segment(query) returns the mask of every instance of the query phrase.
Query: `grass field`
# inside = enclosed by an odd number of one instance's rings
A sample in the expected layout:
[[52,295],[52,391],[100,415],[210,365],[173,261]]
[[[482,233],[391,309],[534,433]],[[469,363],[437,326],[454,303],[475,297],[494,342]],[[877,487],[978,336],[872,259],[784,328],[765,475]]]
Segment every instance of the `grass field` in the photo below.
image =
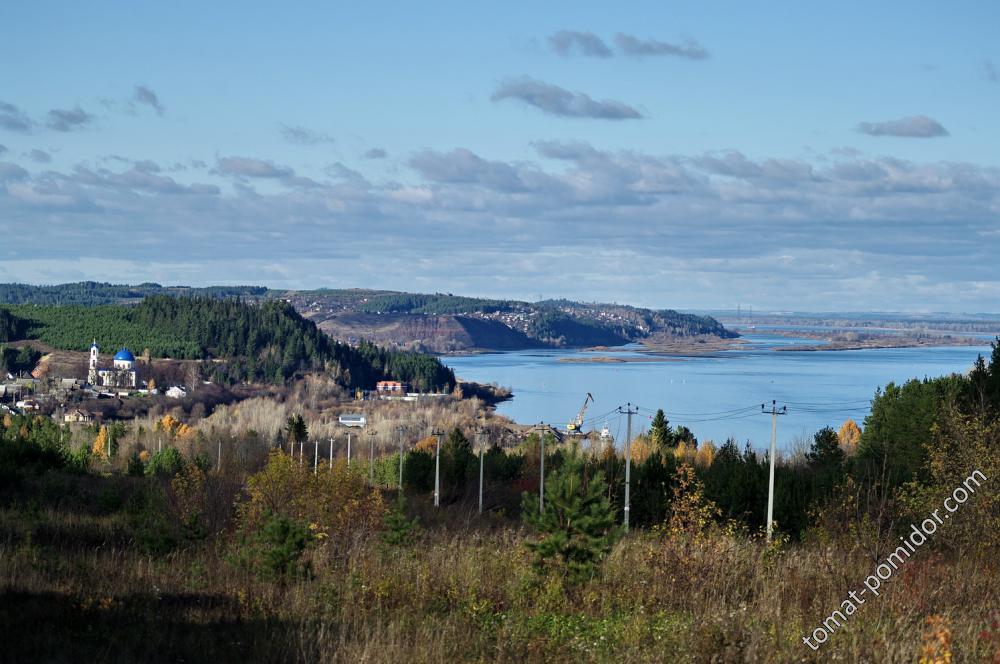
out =
[[[872,559],[833,540],[767,547],[758,539],[715,531],[704,536],[680,537],[656,531],[632,533],[618,542],[597,578],[576,586],[557,575],[538,575],[523,544],[528,534],[511,522],[455,507],[439,512],[416,499],[409,506],[424,525],[416,542],[407,547],[387,547],[374,532],[359,532],[333,545],[308,550],[309,574],[269,580],[236,562],[242,545],[225,512],[218,521],[226,526],[201,539],[160,552],[151,550],[137,499],[156,479],[68,474],[53,470],[5,490],[0,518],[0,660],[28,662],[165,661],[441,662],[445,661],[670,662],[816,661],[927,662],[998,661],[998,560],[971,552],[921,551],[817,652],[801,642],[872,571]],[[221,505],[240,493],[238,485],[219,481],[232,493],[216,492]]]

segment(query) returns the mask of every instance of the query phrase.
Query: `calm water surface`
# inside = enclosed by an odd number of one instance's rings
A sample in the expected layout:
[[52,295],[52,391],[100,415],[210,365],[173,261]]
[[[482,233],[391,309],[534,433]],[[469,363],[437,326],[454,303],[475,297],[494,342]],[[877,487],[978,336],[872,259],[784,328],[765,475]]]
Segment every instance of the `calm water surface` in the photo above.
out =
[[497,411],[520,423],[548,422],[562,428],[575,416],[588,391],[595,400],[586,413],[585,430],[607,426],[618,441],[625,437],[625,418],[612,411],[628,402],[638,405],[641,413],[633,418],[633,429],[646,430],[654,410],[662,407],[673,425],[686,424],[700,440],[714,440],[717,444],[732,436],[742,443],[748,440],[758,449],[769,445],[771,417],[760,414],[760,404],[776,399],[779,406],[787,404],[789,413],[778,421],[778,445],[786,450],[825,425],[837,427],[849,416],[862,423],[875,390],[886,383],[967,371],[980,353],[988,357],[990,346],[877,349],[850,351],[774,351],[775,346],[817,342],[762,334],[745,334],[746,347],[703,357],[662,356],[653,362],[613,363],[576,363],[561,361],[568,358],[641,356],[635,350],[595,351],[557,350],[519,351],[443,358],[460,378],[482,382],[494,382],[513,389],[515,398],[500,405]]

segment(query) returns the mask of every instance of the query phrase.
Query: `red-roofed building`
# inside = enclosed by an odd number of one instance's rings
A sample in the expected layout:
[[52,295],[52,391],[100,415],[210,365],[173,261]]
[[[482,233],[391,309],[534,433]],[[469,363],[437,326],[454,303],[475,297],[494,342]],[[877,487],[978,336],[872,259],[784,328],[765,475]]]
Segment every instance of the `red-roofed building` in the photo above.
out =
[[383,380],[385,381],[378,381],[376,385],[376,391],[381,395],[396,395],[401,396],[406,394],[408,388],[407,384],[399,381]]

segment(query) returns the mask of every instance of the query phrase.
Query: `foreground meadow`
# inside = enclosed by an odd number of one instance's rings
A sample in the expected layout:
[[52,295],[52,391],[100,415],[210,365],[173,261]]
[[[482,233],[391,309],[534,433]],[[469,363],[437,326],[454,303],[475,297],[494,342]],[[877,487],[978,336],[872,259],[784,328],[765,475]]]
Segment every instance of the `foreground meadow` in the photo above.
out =
[[[872,571],[872,558],[860,550],[848,551],[839,539],[767,546],[759,539],[713,529],[697,534],[659,529],[625,535],[614,546],[596,575],[580,583],[552,570],[539,570],[525,544],[531,533],[502,519],[459,507],[436,513],[425,501],[411,500],[408,512],[420,515],[419,529],[407,518],[338,527],[322,509],[328,521],[299,548],[292,537],[250,540],[235,527],[184,534],[183,524],[156,523],[149,512],[150,478],[66,474],[53,471],[21,483],[0,512],[0,620],[6,661],[306,661],[310,662],[455,661],[652,661],[675,662],[811,661],[931,662],[999,661],[998,559],[976,552],[921,551],[817,652],[801,642]],[[238,492],[224,478],[206,478],[207,489],[225,499]],[[286,463],[284,481],[309,483],[313,476]],[[384,517],[391,496],[358,496]],[[171,501],[186,500],[176,479],[165,493]],[[211,519],[248,519],[246,507]],[[185,506],[172,503],[166,513],[182,515]],[[355,508],[351,515],[362,523],[370,514]]]

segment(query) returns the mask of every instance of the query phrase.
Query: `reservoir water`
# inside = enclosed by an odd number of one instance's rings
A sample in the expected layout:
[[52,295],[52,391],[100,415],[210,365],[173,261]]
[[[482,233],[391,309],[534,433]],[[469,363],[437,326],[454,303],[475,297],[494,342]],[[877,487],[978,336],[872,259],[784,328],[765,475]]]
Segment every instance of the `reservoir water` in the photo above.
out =
[[[563,429],[576,415],[589,391],[595,399],[586,412],[584,431],[607,426],[617,442],[625,439],[625,417],[614,411],[629,402],[639,407],[639,414],[633,417],[633,431],[646,430],[656,409],[663,408],[672,425],[686,425],[700,441],[712,440],[718,445],[733,436],[741,446],[748,440],[756,449],[764,449],[770,442],[771,417],[761,414],[761,403],[787,405],[789,413],[778,420],[778,446],[789,450],[824,426],[838,427],[849,417],[862,425],[875,390],[887,383],[968,371],[979,353],[989,357],[989,345],[825,351],[775,351],[776,346],[817,342],[761,333],[742,336],[748,343],[740,349],[694,357],[647,355],[629,347],[609,351],[555,350],[516,351],[442,358],[460,378],[510,387],[515,397],[499,406],[497,412],[523,424],[546,422]],[[630,358],[643,358],[635,362],[591,362],[588,358]]]

